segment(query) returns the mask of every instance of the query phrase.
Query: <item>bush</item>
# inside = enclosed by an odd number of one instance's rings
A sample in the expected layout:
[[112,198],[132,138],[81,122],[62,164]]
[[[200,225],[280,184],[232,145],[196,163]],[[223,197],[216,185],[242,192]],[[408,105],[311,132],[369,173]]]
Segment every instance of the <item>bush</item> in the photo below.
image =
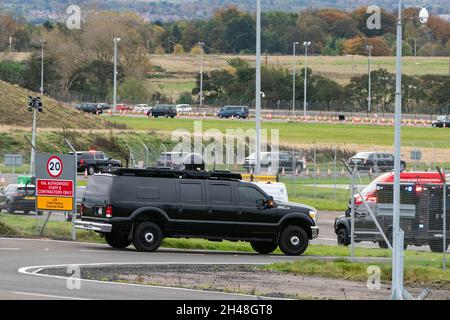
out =
[[192,96],[190,92],[182,92],[179,96],[177,100],[177,104],[193,104],[193,100]]

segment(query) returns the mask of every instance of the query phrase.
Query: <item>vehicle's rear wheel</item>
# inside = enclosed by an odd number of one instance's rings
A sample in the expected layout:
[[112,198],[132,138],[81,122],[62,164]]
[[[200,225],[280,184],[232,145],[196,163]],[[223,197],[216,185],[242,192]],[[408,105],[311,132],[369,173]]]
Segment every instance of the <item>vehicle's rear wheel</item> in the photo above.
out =
[[[443,253],[444,249],[443,243],[442,239],[440,240],[430,240],[429,242],[429,246],[432,252],[434,252]],[[448,248],[448,244],[446,244],[445,252]]]
[[88,175],[93,175],[95,172],[95,167],[91,165],[90,167],[89,165],[87,172],[88,170]]
[[346,228],[343,227],[339,229],[337,235],[337,242],[339,246],[347,246],[350,244],[350,240]]
[[236,118],[239,119],[240,117],[239,113],[238,115],[237,113]]
[[301,164],[297,166],[295,170],[296,172],[301,173],[303,170],[303,164],[302,166]]
[[282,232],[280,238],[279,244],[281,251],[287,255],[297,256],[302,254],[306,249],[308,245],[309,241],[308,236],[306,232],[302,227],[293,225],[288,225]]
[[116,232],[112,232],[110,233],[106,233],[105,235],[105,239],[108,244],[109,245],[113,248],[122,249],[128,247],[131,243],[131,242],[126,234],[121,234]]
[[8,214],[14,214],[15,213],[15,209],[11,207],[7,207],[6,209]]
[[251,241],[250,243],[252,248],[257,252],[261,254],[269,254],[273,252],[277,247],[278,246],[277,243],[266,241]]
[[136,227],[134,232],[133,243],[138,251],[149,252],[154,251],[158,249],[161,243],[162,239],[162,232],[159,226],[154,223],[150,222],[140,222]]

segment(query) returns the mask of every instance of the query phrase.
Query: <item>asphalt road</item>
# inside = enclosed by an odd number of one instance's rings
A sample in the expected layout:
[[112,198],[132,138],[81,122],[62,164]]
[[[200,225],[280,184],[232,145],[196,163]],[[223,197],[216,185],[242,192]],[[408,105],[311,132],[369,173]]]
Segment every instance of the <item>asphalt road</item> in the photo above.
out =
[[253,299],[257,297],[243,295],[182,289],[132,285],[85,280],[81,281],[81,289],[69,290],[66,285],[67,279],[33,274],[32,272],[40,269],[44,266],[55,265],[106,264],[185,263],[230,264],[234,263],[247,264],[272,263],[282,261],[292,261],[300,259],[304,259],[308,257],[288,257],[280,255],[272,255],[266,256],[250,253],[233,253],[161,249],[153,253],[140,253],[131,248],[126,250],[115,250],[106,245],[46,240],[36,240],[0,238],[0,299],[153,299]]

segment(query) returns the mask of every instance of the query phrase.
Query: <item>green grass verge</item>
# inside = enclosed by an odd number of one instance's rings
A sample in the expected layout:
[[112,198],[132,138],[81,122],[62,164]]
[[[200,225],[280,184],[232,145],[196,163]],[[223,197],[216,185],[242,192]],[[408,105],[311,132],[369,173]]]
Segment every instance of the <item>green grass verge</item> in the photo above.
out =
[[[313,260],[304,260],[292,262],[284,262],[260,267],[263,269],[281,272],[286,272],[296,274],[334,278],[346,280],[361,281],[367,281],[368,275],[367,268],[375,264],[373,263],[352,262],[342,259],[337,259],[333,261]],[[450,289],[450,272],[442,270],[441,266],[434,264],[425,266],[421,265],[406,264],[404,272],[404,281],[405,285],[414,285],[429,286],[435,288],[446,289]],[[381,271],[381,282],[387,282],[391,281],[392,273],[392,267],[390,263],[376,263]]]
[[[285,122],[262,122],[262,129],[279,129],[280,139],[281,143],[300,144],[305,144],[320,143],[333,145],[336,144],[347,144],[351,141],[355,141],[355,137],[357,137],[357,144],[364,145],[392,146],[394,136],[393,135],[394,131],[392,127],[386,126],[374,126],[342,124],[301,123]],[[194,119],[180,119],[144,118],[116,116],[113,117],[105,116],[109,121],[117,123],[122,123],[135,130],[151,130],[159,132],[171,132],[177,129],[182,128],[193,132],[194,126]],[[417,147],[432,147],[433,144],[440,148],[450,148],[450,131],[421,127],[402,127],[402,141],[403,145],[413,145]],[[202,121],[202,130],[215,129],[220,129],[223,133],[227,129],[247,129],[254,128],[254,122],[231,120],[228,121],[207,119]]]

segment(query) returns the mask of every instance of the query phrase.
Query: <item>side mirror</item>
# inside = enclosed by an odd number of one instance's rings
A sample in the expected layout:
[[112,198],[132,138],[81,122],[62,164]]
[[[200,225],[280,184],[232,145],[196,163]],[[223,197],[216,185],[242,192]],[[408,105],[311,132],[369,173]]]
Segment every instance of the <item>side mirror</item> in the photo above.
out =
[[266,203],[266,207],[268,208],[272,208],[275,207],[275,203],[273,198],[274,197],[270,196]]

